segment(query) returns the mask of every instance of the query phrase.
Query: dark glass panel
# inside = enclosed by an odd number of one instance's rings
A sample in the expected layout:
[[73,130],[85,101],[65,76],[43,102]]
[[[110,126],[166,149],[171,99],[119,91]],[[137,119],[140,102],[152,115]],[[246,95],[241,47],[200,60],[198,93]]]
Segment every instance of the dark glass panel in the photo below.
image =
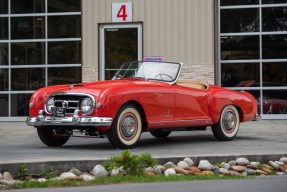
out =
[[262,0],[262,4],[274,4],[283,3],[287,3],[287,0]]
[[263,63],[262,67],[263,73],[263,86],[266,87],[286,86],[287,86],[287,63],[285,62],[279,62],[277,63]]
[[8,98],[9,98],[7,94],[0,94],[0,107],[1,105],[0,116],[4,117],[2,116],[6,116],[10,115],[8,113],[9,105]]
[[69,84],[73,84],[82,82],[81,81],[81,67],[58,67],[56,68],[48,68],[48,85]]
[[258,90],[246,90],[244,91],[248,92],[254,96],[254,97],[257,101],[257,109],[259,114],[261,114],[261,106],[260,102],[261,104],[260,99],[260,91]]
[[222,36],[221,39],[221,59],[224,60],[230,60],[259,59],[259,36]]
[[45,62],[45,43],[43,42],[31,42],[27,43],[11,43],[11,64],[14,65],[25,65],[40,64],[44,64]]
[[222,9],[221,12],[221,33],[246,32],[258,32],[259,30],[259,9],[257,8],[250,8],[248,9]]
[[12,17],[11,20],[11,38],[14,39],[41,39],[45,38],[45,18],[41,16],[37,16],[35,17]]
[[8,69],[0,69],[0,91],[7,91],[9,90],[9,86],[8,88],[9,84],[8,84],[9,80]]
[[287,35],[263,35],[262,42],[262,53],[263,59],[282,59],[287,58]]
[[0,43],[0,66],[3,65],[8,65],[9,61],[8,45],[7,43]]
[[287,91],[286,89],[282,89],[280,90],[263,90],[263,113],[266,114],[287,114]]
[[223,63],[221,68],[222,70],[221,78],[222,86],[227,87],[256,87],[260,86],[260,67],[259,63]]
[[[107,69],[117,69],[121,67],[122,63],[130,61],[134,61],[137,60],[138,56],[138,37],[137,28],[130,28],[120,29],[117,28],[113,29],[106,29],[105,32],[105,62],[106,60],[105,67]],[[106,74],[105,79],[111,79],[114,73],[114,71],[108,72],[107,70]]]
[[11,13],[14,14],[31,13],[44,13],[45,11],[45,0],[11,0]]
[[8,0],[0,0],[0,14],[8,14]]
[[112,78],[115,74],[117,71],[118,70],[105,70],[105,79],[108,80],[112,79]]
[[28,116],[29,114],[29,104],[30,98],[32,94],[12,94],[11,97],[11,116]]
[[48,0],[48,12],[81,12],[81,0]]
[[265,31],[286,31],[287,29],[287,24],[286,26],[287,20],[287,7],[269,7],[267,8],[262,8],[262,16],[263,14],[262,21],[262,30]]
[[11,87],[12,91],[16,91],[19,90],[23,91],[28,90],[36,90],[40,88],[45,86],[45,68],[13,68],[15,69],[11,69]]
[[71,41],[69,42],[49,42],[48,45],[48,56],[49,54],[48,63],[51,64],[77,64],[81,63],[81,42],[79,41]]
[[226,6],[241,5],[250,5],[259,4],[259,0],[220,0],[220,5],[222,6]]
[[4,17],[3,17],[1,18],[0,19],[0,40],[7,40],[8,38],[8,18]]
[[79,15],[74,15],[70,16],[49,16],[48,19],[48,38],[74,38],[81,37],[81,16]]

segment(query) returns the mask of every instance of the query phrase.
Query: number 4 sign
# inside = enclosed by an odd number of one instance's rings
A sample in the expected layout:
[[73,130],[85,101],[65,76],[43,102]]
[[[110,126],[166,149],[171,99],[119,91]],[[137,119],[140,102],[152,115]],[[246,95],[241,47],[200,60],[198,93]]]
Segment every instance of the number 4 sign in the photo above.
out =
[[112,3],[112,22],[131,22],[132,20],[132,3],[130,2],[128,3]]

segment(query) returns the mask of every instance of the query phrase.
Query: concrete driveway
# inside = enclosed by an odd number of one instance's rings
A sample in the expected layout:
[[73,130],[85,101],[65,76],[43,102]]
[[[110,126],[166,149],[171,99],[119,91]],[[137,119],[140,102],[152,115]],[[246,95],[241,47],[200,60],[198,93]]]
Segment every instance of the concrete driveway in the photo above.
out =
[[[287,156],[287,120],[263,120],[258,121],[242,123],[238,135],[233,141],[225,142],[219,142],[214,138],[210,128],[205,131],[181,132],[174,132],[166,139],[157,139],[153,137],[148,133],[143,134],[137,146],[131,150],[132,153],[139,154],[146,152],[150,153],[155,157],[163,158],[168,157],[190,157],[195,159],[200,159],[208,157],[216,157],[223,161],[225,156],[229,158],[236,156],[260,156],[273,155],[275,159],[281,156]],[[71,138],[64,146],[56,148],[51,148],[44,145],[39,139],[35,128],[29,127],[23,122],[0,122],[0,172],[6,164],[16,163],[39,162],[55,162],[60,161],[64,162],[73,161],[82,161],[107,159],[108,157],[120,154],[123,151],[114,149],[111,147],[107,139],[83,138]]]

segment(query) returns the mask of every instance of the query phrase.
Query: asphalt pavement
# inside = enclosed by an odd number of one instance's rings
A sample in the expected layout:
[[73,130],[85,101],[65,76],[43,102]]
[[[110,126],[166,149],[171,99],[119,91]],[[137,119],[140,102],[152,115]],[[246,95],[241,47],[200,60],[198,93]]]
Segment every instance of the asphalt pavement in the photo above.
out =
[[[148,133],[143,133],[137,146],[130,151],[134,154],[141,154],[145,152],[150,153],[153,157],[158,158],[160,162],[175,161],[181,160],[186,157],[190,157],[197,163],[203,159],[207,159],[214,163],[231,160],[241,156],[246,157],[250,160],[255,161],[279,160],[280,157],[287,156],[287,120],[263,120],[257,121],[242,123],[237,136],[233,141],[225,142],[217,141],[214,137],[210,127],[206,131],[174,132],[166,139],[156,139]],[[84,170],[90,170],[98,163],[112,156],[119,155],[123,151],[112,148],[107,139],[83,138],[71,138],[63,147],[52,148],[45,146],[39,139],[35,128],[29,127],[23,122],[0,122],[0,172],[8,171],[17,172],[22,164],[26,164],[30,171],[35,174],[53,167],[59,170],[67,171],[72,167],[76,167]]]

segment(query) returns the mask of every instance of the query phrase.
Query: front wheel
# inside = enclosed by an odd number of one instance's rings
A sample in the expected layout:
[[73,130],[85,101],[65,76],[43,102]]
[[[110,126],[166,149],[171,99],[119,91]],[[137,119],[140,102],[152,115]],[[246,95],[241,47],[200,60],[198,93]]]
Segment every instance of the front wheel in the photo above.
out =
[[225,107],[224,107],[221,113],[219,121],[214,125],[212,126],[212,130],[213,134],[217,140],[224,141],[229,141],[233,139],[236,135],[239,129],[239,126],[240,122],[238,110],[234,106],[230,105],[229,105]]
[[125,149],[133,147],[138,141],[141,135],[142,129],[142,121],[141,116],[138,110],[134,105],[130,104],[126,104],[121,107],[116,116],[109,131],[107,132],[107,136],[110,142],[113,147],[121,149]]
[[48,127],[39,127],[38,129],[37,127],[37,132],[40,139],[45,145],[53,147],[61,146],[63,145],[69,140],[70,136],[56,136],[53,132],[52,128]]

